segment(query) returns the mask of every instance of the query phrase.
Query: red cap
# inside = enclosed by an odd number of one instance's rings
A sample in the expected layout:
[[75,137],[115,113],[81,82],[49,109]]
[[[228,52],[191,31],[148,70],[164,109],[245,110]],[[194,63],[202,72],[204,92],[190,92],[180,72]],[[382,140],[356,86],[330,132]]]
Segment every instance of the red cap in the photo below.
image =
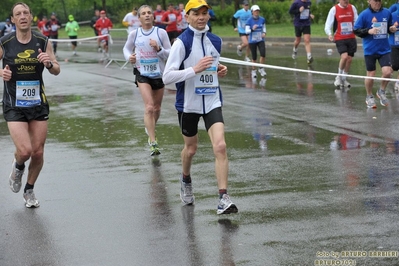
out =
[[105,14],[107,13],[103,10],[99,13],[101,14]]

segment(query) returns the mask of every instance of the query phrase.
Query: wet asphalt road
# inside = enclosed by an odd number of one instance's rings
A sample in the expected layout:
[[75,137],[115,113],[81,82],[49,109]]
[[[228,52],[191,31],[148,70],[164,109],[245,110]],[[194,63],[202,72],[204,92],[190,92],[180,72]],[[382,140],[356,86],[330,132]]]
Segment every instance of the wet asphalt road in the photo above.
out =
[[[352,87],[348,92],[334,91],[332,76],[267,69],[267,79],[250,78],[250,67],[229,65],[229,76],[223,80],[224,112],[230,165],[229,192],[240,210],[236,215],[216,216],[217,193],[212,152],[208,138],[201,125],[199,150],[195,158],[192,172],[196,205],[183,207],[179,198],[180,153],[182,146],[174,105],[174,92],[166,90],[157,132],[162,151],[158,158],[150,158],[142,122],[143,108],[140,94],[133,85],[131,69],[122,69],[113,61],[107,68],[96,60],[102,56],[82,47],[79,58],[70,58],[65,46],[59,53],[62,71],[58,77],[44,76],[51,107],[48,141],[45,150],[45,165],[34,190],[42,206],[37,209],[25,209],[21,193],[13,194],[8,187],[8,179],[14,150],[4,120],[0,120],[0,175],[3,181],[0,190],[0,265],[252,265],[322,265],[328,263],[347,265],[399,265],[398,257],[399,245],[398,215],[399,103],[390,83],[390,106],[368,111],[364,103],[365,94],[362,80],[351,79]],[[298,58],[295,64],[290,57],[290,47],[268,47],[268,64],[307,69],[305,58]],[[336,72],[337,58],[325,56],[325,46],[314,47],[315,60],[313,70]],[[363,75],[364,69],[361,55],[356,55],[352,74]],[[223,56],[237,58],[233,48],[227,48]],[[116,51],[114,58],[123,58]]]

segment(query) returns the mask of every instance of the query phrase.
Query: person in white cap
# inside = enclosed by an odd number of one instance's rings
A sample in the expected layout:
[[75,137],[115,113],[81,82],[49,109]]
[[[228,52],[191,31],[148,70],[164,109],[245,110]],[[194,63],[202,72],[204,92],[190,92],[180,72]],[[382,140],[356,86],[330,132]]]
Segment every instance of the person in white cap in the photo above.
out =
[[[249,34],[248,39],[249,43],[249,47],[252,55],[252,62],[256,62],[257,58],[257,49],[259,49],[260,56],[259,63],[264,64],[265,60],[266,50],[265,44],[266,28],[266,22],[265,18],[259,15],[260,9],[258,5],[253,5],[251,8],[252,15],[247,21],[245,28],[246,33]],[[259,68],[259,72],[263,78],[266,74],[266,73],[263,67]],[[256,78],[256,70],[254,66],[251,74],[252,78]]]
[[215,167],[219,196],[219,203],[217,209],[217,214],[237,213],[238,209],[227,194],[228,176],[228,162],[226,145],[224,133],[224,124],[222,112],[222,96],[219,82],[219,78],[226,76],[227,72],[227,67],[219,63],[222,44],[221,38],[209,32],[208,21],[210,17],[208,11],[211,7],[203,0],[191,0],[185,6],[186,16],[189,26],[176,40],[172,46],[163,76],[164,84],[176,83],[177,92],[175,106],[178,112],[179,122],[184,141],[184,147],[181,153],[182,165],[182,174],[180,178],[181,188],[180,197],[183,203],[189,205],[194,203],[194,196],[192,191],[191,172],[192,161],[198,147],[198,124],[201,116],[205,122],[205,126],[211,141],[215,158]]

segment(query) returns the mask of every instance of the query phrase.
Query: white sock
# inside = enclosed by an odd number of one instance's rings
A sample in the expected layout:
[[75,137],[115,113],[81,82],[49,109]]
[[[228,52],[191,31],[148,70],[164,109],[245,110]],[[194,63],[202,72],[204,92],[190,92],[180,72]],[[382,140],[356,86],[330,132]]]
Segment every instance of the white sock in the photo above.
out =
[[346,76],[348,73],[343,70],[342,73],[343,74],[345,74],[342,76],[342,80],[346,80]]

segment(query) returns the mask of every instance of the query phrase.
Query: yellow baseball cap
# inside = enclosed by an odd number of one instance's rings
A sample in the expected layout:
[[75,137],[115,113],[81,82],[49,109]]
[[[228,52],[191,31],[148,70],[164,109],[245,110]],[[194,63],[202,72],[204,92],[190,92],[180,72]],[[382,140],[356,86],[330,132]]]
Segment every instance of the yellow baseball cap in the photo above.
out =
[[202,0],[191,0],[186,4],[185,8],[185,12],[188,13],[191,9],[196,10],[200,9],[201,7],[205,6],[209,9],[212,9],[211,6],[206,3],[206,1]]

